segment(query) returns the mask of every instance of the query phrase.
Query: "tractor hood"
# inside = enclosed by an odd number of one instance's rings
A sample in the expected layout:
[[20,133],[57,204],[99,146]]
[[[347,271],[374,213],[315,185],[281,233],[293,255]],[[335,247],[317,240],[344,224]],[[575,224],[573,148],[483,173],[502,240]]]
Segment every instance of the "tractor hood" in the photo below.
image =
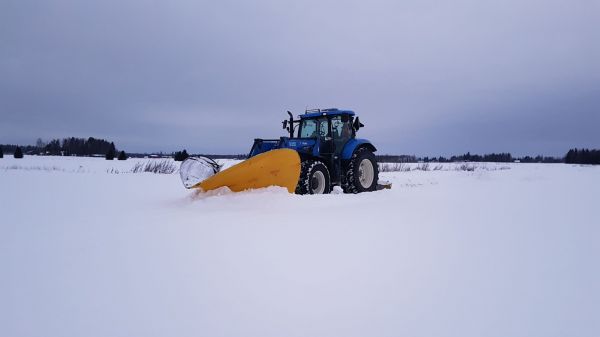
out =
[[315,145],[317,142],[315,138],[296,138],[282,137],[279,139],[255,139],[251,150],[248,157],[252,157],[256,155],[270,150],[277,149],[286,148],[295,150],[300,153],[305,153],[309,154],[313,153]]
[[300,152],[312,153],[313,148],[316,143],[316,138],[294,138],[282,137],[281,140],[281,145],[280,143],[281,148],[286,148],[293,149]]

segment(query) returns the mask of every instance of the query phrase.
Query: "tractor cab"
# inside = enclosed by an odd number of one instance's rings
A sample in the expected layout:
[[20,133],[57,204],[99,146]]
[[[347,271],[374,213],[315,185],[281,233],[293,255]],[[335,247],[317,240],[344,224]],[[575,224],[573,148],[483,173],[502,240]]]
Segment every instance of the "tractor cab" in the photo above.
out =
[[353,126],[355,112],[348,110],[327,109],[306,113],[300,116],[297,129],[297,138],[312,138],[318,140],[320,144],[320,152],[330,154],[340,155],[346,143],[351,139],[355,137],[356,131],[355,126]]
[[290,137],[282,137],[279,139],[255,139],[255,142],[250,152],[249,157],[277,148],[289,148],[297,150],[300,154],[311,155],[319,158],[322,154],[336,155],[340,156],[349,140],[355,139],[356,132],[359,128],[365,126],[360,121],[353,111],[331,108],[329,109],[318,109],[308,110],[297,119],[294,119],[292,113],[288,111],[289,119],[283,121],[283,128],[288,131]]
[[[371,154],[377,150],[368,140],[356,138],[356,133],[363,125],[352,110],[329,109],[320,109],[306,110],[304,114],[298,116],[298,119],[294,119],[293,114],[288,111],[289,119],[282,121],[283,127],[289,133],[289,137],[280,137],[280,139],[255,139],[249,157],[274,149],[287,148],[297,151],[301,159],[303,168],[310,163],[318,162],[325,167],[321,170],[328,171],[320,175],[326,177],[324,184],[326,185],[323,191],[311,190],[310,186],[305,188],[308,191],[298,191],[302,194],[313,193],[328,193],[333,186],[346,186],[348,167],[352,168],[352,159],[359,149],[363,152],[367,151]],[[371,190],[376,184],[376,173],[371,176],[364,190]],[[376,165],[373,154],[370,166],[371,171],[376,172]],[[347,188],[352,191],[352,187]]]

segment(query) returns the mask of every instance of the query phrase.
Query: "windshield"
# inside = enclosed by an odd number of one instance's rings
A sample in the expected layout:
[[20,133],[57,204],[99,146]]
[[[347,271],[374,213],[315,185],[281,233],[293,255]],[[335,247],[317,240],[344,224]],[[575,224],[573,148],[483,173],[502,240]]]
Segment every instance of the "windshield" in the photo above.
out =
[[329,120],[325,117],[315,119],[303,119],[300,125],[299,138],[315,138],[319,136],[324,137],[329,137]]
[[317,136],[317,121],[314,119],[306,119],[301,121],[300,132],[299,137],[302,138],[313,138]]

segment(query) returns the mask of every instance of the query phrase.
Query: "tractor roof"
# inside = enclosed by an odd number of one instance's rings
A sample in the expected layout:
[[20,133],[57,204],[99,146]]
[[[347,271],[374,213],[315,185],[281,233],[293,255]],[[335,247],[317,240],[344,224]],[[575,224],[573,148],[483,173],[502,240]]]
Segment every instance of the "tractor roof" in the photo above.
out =
[[329,108],[327,109],[316,109],[306,110],[305,114],[299,115],[300,119],[306,119],[318,117],[322,116],[326,116],[345,115],[354,116],[355,114],[353,111],[349,110],[342,110],[335,108]]

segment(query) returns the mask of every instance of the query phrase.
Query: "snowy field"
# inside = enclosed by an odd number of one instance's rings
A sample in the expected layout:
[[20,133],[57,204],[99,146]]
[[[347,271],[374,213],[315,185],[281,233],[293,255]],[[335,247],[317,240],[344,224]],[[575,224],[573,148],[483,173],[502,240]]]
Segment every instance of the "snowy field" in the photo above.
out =
[[132,159],[122,162],[93,158],[27,157],[21,160],[6,157],[0,161],[0,336],[12,337],[255,336],[371,336],[543,337],[558,336],[600,337],[600,168],[557,164],[478,164],[474,171],[458,171],[458,164],[446,164],[440,170],[381,173],[381,178],[392,181],[394,189],[358,195],[295,196],[276,188],[234,194],[225,192],[197,195],[183,188],[177,174],[129,173],[139,163],[147,163],[149,159]]

